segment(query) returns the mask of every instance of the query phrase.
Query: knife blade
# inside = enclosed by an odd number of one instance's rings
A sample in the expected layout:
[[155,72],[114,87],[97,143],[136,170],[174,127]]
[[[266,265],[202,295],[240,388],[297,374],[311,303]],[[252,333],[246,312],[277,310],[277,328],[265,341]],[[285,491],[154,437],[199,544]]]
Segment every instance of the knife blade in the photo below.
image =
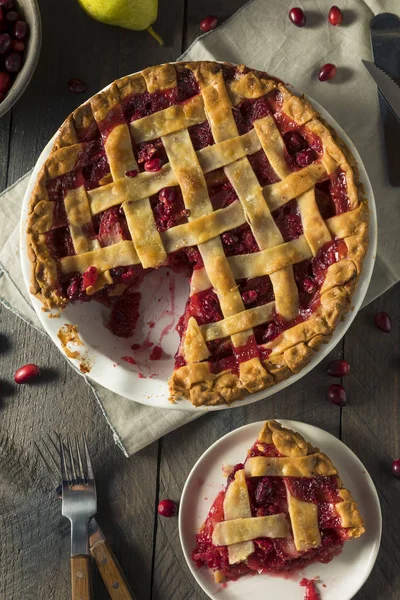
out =
[[[397,15],[389,13],[380,13],[371,20],[370,25],[371,43],[373,55],[373,61],[376,66],[382,69],[392,78],[400,82],[400,19]],[[400,122],[392,110],[381,92],[378,89],[379,104],[383,135],[387,172],[390,185],[394,187],[400,186],[400,145],[398,141],[400,138]]]
[[363,60],[362,61],[364,65],[376,83],[386,101],[398,119],[400,119],[400,86],[388,75],[381,69],[369,61]]

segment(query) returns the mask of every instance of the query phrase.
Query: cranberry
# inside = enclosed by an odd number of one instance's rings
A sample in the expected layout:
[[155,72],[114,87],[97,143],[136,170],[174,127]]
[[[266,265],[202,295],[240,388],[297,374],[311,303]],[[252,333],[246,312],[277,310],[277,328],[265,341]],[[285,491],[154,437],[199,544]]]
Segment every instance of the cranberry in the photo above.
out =
[[256,489],[255,494],[255,500],[257,504],[264,504],[267,500],[272,491],[268,477],[263,477],[259,482]]
[[5,66],[8,72],[11,73],[16,73],[20,71],[22,64],[22,60],[21,55],[16,52],[12,52],[14,53],[9,54],[5,60]]
[[13,11],[11,10],[7,12],[5,17],[6,19],[9,23],[13,23],[19,20],[19,14],[17,11]]
[[347,403],[347,395],[346,391],[342,385],[338,384],[331,384],[328,389],[328,399],[334,404],[338,406],[345,406]]
[[11,79],[9,74],[4,72],[0,72],[0,93],[5,93],[7,92],[9,88],[11,83]]
[[334,377],[343,377],[348,375],[350,371],[350,366],[348,362],[344,360],[339,359],[332,361],[328,367],[327,372],[330,375]]
[[343,14],[341,10],[338,6],[334,5],[330,9],[328,18],[330,23],[334,26],[337,26],[341,24],[343,20]]
[[149,359],[152,360],[160,360],[162,356],[162,348],[159,346],[154,346],[150,354]]
[[94,286],[98,278],[98,271],[96,267],[94,266],[90,266],[83,274],[82,280],[83,282],[83,287],[85,290],[89,287],[90,287]]
[[326,63],[328,64],[323,65],[320,70],[318,74],[318,79],[322,82],[333,79],[335,76],[337,71],[336,66],[331,63]]
[[132,178],[137,176],[138,174],[138,170],[136,169],[133,169],[126,171],[125,174],[127,177],[131,177]]
[[4,8],[5,9],[9,9],[13,8],[13,0],[0,0],[0,6]]
[[258,295],[257,291],[253,290],[247,290],[242,293],[242,297],[243,301],[246,306],[251,304],[255,302],[257,300],[258,296]]
[[310,147],[299,152],[295,155],[296,163],[301,167],[305,167],[311,164],[315,159],[315,154],[314,152]]
[[79,277],[75,277],[73,278],[72,278],[70,283],[67,289],[67,295],[70,300],[75,300],[77,297],[80,290],[81,278]]
[[284,140],[288,150],[291,153],[295,153],[303,149],[305,145],[305,141],[299,132],[295,131],[291,131],[284,135]]
[[24,39],[27,37],[28,33],[28,25],[26,21],[24,21],[20,20],[15,22],[14,28],[13,33],[14,31],[14,37],[18,39]]
[[172,500],[168,499],[166,499],[159,502],[158,507],[158,512],[161,516],[168,517],[172,517],[176,515],[177,511],[177,507],[176,503]]
[[309,277],[305,277],[302,283],[302,287],[305,292],[309,294],[311,294],[315,291],[316,285],[315,281]]
[[86,92],[86,86],[84,82],[77,78],[73,78],[68,81],[68,88],[70,92],[75,93],[77,94]]
[[200,22],[200,29],[204,32],[208,32],[216,28],[216,27],[218,23],[218,18],[215,16],[210,15],[204,19]]
[[389,315],[385,312],[380,312],[376,314],[374,318],[376,326],[383,331],[387,333],[391,331],[392,326],[391,321]]
[[0,35],[0,54],[5,54],[9,49],[11,45],[11,39],[9,35],[10,34],[4,33]]
[[33,377],[40,375],[40,370],[38,366],[34,364],[27,364],[16,371],[14,378],[15,382],[19,384],[23,384]]
[[289,12],[289,17],[292,23],[298,27],[302,27],[305,26],[306,22],[306,17],[304,12],[301,8],[297,7],[293,7]]
[[400,459],[394,459],[392,463],[392,472],[396,477],[400,479]]
[[25,51],[25,43],[21,40],[12,40],[11,43],[11,49],[17,52],[22,53]]
[[173,205],[177,198],[177,196],[175,188],[171,187],[165,187],[167,188],[162,188],[159,193],[159,200],[165,204]]
[[162,166],[162,162],[161,159],[156,157],[149,160],[145,161],[144,165],[144,169],[149,172],[156,172],[160,170]]

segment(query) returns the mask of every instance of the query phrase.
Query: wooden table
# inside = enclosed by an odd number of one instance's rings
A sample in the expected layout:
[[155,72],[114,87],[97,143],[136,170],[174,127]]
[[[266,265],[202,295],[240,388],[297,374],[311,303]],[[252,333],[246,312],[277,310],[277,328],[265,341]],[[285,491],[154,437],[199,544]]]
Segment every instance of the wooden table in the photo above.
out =
[[[356,596],[357,600],[394,600],[400,598],[400,531],[399,506],[400,484],[391,474],[391,460],[400,455],[399,416],[400,379],[399,360],[400,334],[400,310],[397,286],[358,314],[349,332],[328,358],[300,381],[269,399],[246,407],[210,414],[168,435],[127,460],[114,445],[111,434],[91,393],[85,383],[70,367],[48,338],[35,331],[5,308],[0,308],[0,446],[0,599],[5,600],[67,600],[70,596],[69,563],[69,524],[63,517],[49,481],[34,449],[34,441],[48,431],[80,432],[90,426],[89,442],[95,468],[99,501],[99,520],[139,600],[190,600],[206,598],[193,579],[185,563],[179,542],[177,520],[158,518],[156,509],[159,499],[169,497],[178,500],[185,480],[194,463],[207,447],[230,430],[250,422],[272,417],[295,419],[319,426],[339,437],[360,457],[373,477],[380,495],[384,521],[383,541],[377,563],[369,580]],[[173,60],[198,36],[198,22],[211,12],[224,20],[245,2],[238,0],[223,3],[212,0],[162,0],[156,28],[167,44],[162,49],[146,32],[133,32],[100,24],[87,17],[74,0],[40,0],[43,23],[43,44],[39,66],[28,89],[20,101],[0,122],[0,186],[5,189],[33,166],[45,144],[68,113],[82,101],[116,78],[151,65]],[[345,383],[351,404],[341,410],[327,401],[327,387],[332,381],[324,370],[331,359],[345,356],[353,369]],[[34,362],[43,367],[43,374],[34,384],[18,387],[13,381],[14,370],[28,362]],[[373,316],[379,310],[387,310],[395,324],[391,334],[382,333],[374,325]],[[80,77],[89,86],[85,96],[75,96],[67,91],[67,81],[72,77]],[[96,600],[109,598],[97,573],[93,579]]]

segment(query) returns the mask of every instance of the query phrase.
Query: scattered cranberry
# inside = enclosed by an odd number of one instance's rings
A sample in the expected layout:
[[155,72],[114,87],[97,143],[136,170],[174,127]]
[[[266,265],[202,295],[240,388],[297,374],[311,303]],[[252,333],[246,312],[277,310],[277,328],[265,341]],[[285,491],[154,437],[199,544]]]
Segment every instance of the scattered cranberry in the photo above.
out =
[[387,333],[391,332],[392,326],[391,321],[389,315],[385,312],[380,312],[376,314],[374,318],[376,326],[383,331]]
[[289,17],[292,23],[298,27],[302,27],[305,26],[306,22],[306,17],[304,12],[301,8],[297,7],[293,7],[289,12]]
[[19,384],[25,383],[33,377],[40,375],[40,370],[38,366],[34,364],[27,364],[16,371],[14,378],[15,382]]
[[13,0],[0,0],[0,6],[4,8],[5,9],[9,9],[13,8]]
[[4,34],[0,34],[0,54],[4,54],[8,51],[11,46],[11,38],[8,33],[2,33]]
[[305,167],[311,164],[315,159],[315,153],[311,148],[307,148],[297,153],[295,157],[296,163],[301,167]]
[[146,161],[144,164],[144,169],[149,172],[156,172],[160,170],[162,166],[162,162],[161,159],[156,157]]
[[328,389],[328,399],[334,404],[342,407],[347,404],[347,395],[346,391],[342,385],[338,384],[331,384]]
[[176,515],[177,511],[177,506],[175,502],[169,499],[166,499],[159,502],[158,507],[158,512],[161,516],[168,517],[172,517]]
[[331,63],[326,63],[328,64],[323,65],[320,70],[318,74],[318,79],[322,82],[333,79],[335,76],[337,71],[336,66]]
[[86,86],[84,82],[77,78],[73,78],[68,81],[68,88],[70,92],[77,94],[86,92],[87,87]]
[[21,21],[16,21],[14,27],[14,37],[21,40],[26,38],[28,34],[28,25],[26,21],[23,21],[19,20]]
[[344,360],[339,359],[332,361],[328,367],[327,372],[330,375],[334,377],[343,377],[348,375],[350,371],[350,366],[348,362]]
[[138,175],[138,171],[137,169],[133,169],[125,172],[125,175],[132,178],[137,176]]
[[215,16],[210,15],[204,19],[200,22],[200,29],[204,32],[208,32],[216,28],[216,27],[218,23],[218,18]]
[[21,55],[16,52],[13,52],[7,56],[4,63],[6,68],[9,73],[15,73],[19,72],[22,66],[22,60]]
[[338,6],[334,5],[330,9],[328,18],[330,23],[334,26],[337,26],[341,24],[343,20],[343,14],[341,10]]
[[11,79],[9,74],[4,72],[0,72],[0,93],[6,94],[5,93],[9,90],[11,83]]
[[392,472],[396,477],[400,479],[400,459],[394,459],[392,463]]

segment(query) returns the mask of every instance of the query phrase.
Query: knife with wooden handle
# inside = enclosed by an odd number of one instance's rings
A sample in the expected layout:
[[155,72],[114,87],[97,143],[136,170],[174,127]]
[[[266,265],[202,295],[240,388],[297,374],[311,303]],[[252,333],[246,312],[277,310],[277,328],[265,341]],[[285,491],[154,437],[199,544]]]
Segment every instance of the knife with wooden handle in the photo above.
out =
[[108,592],[112,600],[135,600],[134,596],[119,564],[110,546],[106,540],[104,535],[98,525],[94,518],[89,521],[89,543],[90,551],[95,561],[101,576],[106,586]]
[[[381,69],[398,83],[400,82],[400,19],[397,15],[389,13],[382,13],[377,15],[372,19],[370,24],[371,40],[373,55],[375,65]],[[387,104],[386,100],[379,91],[379,101],[385,151],[388,178],[392,187],[400,187],[400,146],[399,142],[400,134],[400,123]]]

